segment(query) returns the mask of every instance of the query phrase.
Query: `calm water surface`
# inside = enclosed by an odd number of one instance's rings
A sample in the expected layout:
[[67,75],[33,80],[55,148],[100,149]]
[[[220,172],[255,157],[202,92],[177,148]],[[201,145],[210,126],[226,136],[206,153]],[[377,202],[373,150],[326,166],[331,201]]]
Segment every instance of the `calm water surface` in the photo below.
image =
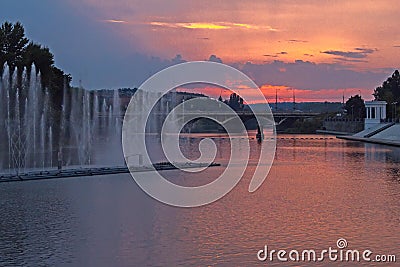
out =
[[[255,140],[251,140],[252,157],[248,168],[242,180],[229,194],[220,200],[204,207],[187,209],[170,207],[154,200],[141,191],[128,174],[55,180],[0,184],[0,266],[26,265],[31,266],[260,266],[280,264],[276,262],[258,262],[256,253],[266,245],[272,249],[310,249],[321,250],[336,246],[337,238],[346,238],[349,249],[369,249],[378,254],[395,254],[400,261],[400,148],[352,142],[316,136],[289,136],[279,135],[276,159],[267,180],[255,193],[248,193],[247,189],[256,164],[259,146]],[[224,170],[222,166],[189,176],[179,171],[164,172],[167,178],[176,183],[193,186],[210,182]],[[216,161],[226,163],[230,149],[228,139],[214,137],[219,150]],[[183,140],[183,150],[188,156],[196,157],[199,136],[193,135]],[[318,266],[345,265],[325,261]],[[294,264],[308,266],[310,262]]]

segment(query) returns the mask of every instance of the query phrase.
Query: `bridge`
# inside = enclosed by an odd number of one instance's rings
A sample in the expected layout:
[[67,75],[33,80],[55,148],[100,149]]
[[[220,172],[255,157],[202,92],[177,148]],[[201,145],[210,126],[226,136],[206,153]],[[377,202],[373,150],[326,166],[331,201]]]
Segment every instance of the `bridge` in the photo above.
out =
[[[249,124],[254,126],[254,122],[260,129],[260,125],[255,121],[256,117],[262,122],[261,130],[268,125],[275,124],[275,126],[285,125],[282,123],[292,123],[296,120],[310,118],[320,115],[320,113],[295,111],[272,112],[273,118],[270,113],[263,111],[240,110],[235,112],[242,122],[247,125]],[[189,126],[202,118],[208,117],[216,119],[222,124],[225,125],[234,121],[235,116],[233,114],[226,111],[205,112],[201,110],[189,109],[185,109],[184,112],[176,112],[175,118],[176,124],[181,124],[183,120],[190,121],[188,124]],[[169,113],[167,112],[161,112],[153,111],[150,116],[150,119],[155,121],[147,131],[157,133],[161,131],[161,127],[165,119]],[[128,114],[131,119],[136,117],[142,119],[143,119],[143,114],[139,113],[135,114]],[[124,115],[120,115],[121,121]]]
[[[195,120],[207,116],[213,117],[225,122],[226,122],[234,118],[231,113],[223,112],[210,112],[210,113],[199,111],[194,110],[190,110],[183,113],[178,113],[179,117],[183,116],[187,117],[191,117]],[[281,124],[284,121],[288,119],[311,118],[320,115],[320,113],[310,112],[292,111],[294,112],[272,112],[273,117],[277,125]],[[265,112],[259,112],[255,111],[254,113],[249,110],[244,110],[242,111],[236,111],[236,113],[243,122],[245,122],[256,118],[256,116],[262,120],[267,119],[265,120],[269,121],[273,118]],[[157,113],[152,113],[152,116],[160,118],[164,118],[169,114],[165,113],[159,113],[155,112]]]
[[314,117],[320,115],[320,113],[304,112],[299,112],[293,111],[295,112],[273,112],[273,113],[274,118],[307,118]]
[[[272,112],[274,119],[291,118],[307,118],[316,117],[322,113],[308,112],[295,111],[291,112]],[[196,117],[206,116],[227,117],[232,117],[231,113],[222,112],[206,113],[202,111],[186,111],[183,113],[176,113],[181,116]],[[255,118],[255,116],[266,117],[266,112],[254,112],[246,110],[244,111],[236,111],[236,113],[242,120],[246,120],[251,118]],[[169,113],[160,112],[151,113],[153,117],[166,117]],[[121,119],[125,115],[120,115]],[[136,115],[141,116],[141,113]],[[131,114],[131,116],[133,115],[135,114]]]

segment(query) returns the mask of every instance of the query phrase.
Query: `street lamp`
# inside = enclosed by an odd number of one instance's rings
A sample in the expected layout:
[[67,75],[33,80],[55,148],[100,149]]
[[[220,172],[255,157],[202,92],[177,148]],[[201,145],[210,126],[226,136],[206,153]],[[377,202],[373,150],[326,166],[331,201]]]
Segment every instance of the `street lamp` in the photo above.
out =
[[352,120],[354,120],[354,105],[351,106],[352,110]]

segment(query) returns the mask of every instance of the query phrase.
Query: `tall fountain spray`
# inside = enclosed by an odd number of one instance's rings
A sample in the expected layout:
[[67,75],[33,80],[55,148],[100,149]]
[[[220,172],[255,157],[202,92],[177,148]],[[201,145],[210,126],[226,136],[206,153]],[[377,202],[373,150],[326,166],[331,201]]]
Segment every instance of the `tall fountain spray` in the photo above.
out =
[[25,68],[17,75],[18,70],[12,70],[6,63],[0,76],[0,172],[23,172],[33,169],[47,169],[57,165],[84,165],[93,164],[93,154],[96,140],[107,134],[107,140],[120,140],[122,119],[121,102],[117,89],[114,93],[111,104],[104,95],[100,97],[97,92],[85,90],[81,88],[70,88],[66,82],[61,93],[62,99],[59,108],[53,98],[61,97],[53,93],[52,88],[43,88],[41,74],[33,64],[31,68]]

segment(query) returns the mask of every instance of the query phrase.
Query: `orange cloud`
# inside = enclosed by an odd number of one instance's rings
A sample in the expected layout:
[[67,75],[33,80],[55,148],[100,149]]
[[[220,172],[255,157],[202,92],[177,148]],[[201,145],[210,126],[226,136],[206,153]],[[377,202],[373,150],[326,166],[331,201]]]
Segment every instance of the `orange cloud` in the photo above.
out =
[[109,20],[104,20],[104,22],[111,23],[127,23],[127,21],[121,20],[107,19]]
[[[249,2],[236,0],[228,1],[189,1],[179,0],[155,6],[151,1],[147,3],[139,0],[122,0],[115,2],[108,2],[104,0],[82,0],[96,8],[101,16],[117,18],[123,16],[132,26],[113,30],[120,31],[121,37],[131,42],[136,47],[140,46],[142,52],[166,58],[179,54],[190,60],[201,60],[215,53],[226,62],[247,62],[260,63],[266,60],[272,61],[276,58],[267,58],[262,55],[270,55],[286,62],[297,60],[308,60],[311,54],[315,63],[330,63],[339,62],[347,66],[361,70],[394,67],[400,64],[399,58],[392,55],[399,53],[394,46],[399,42],[398,12],[400,8],[400,2],[392,1],[370,1],[360,0],[348,1],[340,0],[327,3],[319,1],[306,1],[305,3],[296,1],[253,1]],[[373,54],[365,50],[361,51],[353,50],[364,46],[377,49]],[[199,42],[199,33],[211,42]],[[363,60],[346,59],[364,54]],[[125,20],[107,20],[111,23],[125,23]],[[180,21],[169,21],[179,16]],[[278,54],[284,50],[288,54]],[[193,31],[181,31],[193,28]],[[146,27],[153,27],[150,32]]]
[[256,30],[265,29],[265,30],[274,31],[278,31],[278,29],[276,29],[270,26],[264,26],[249,24],[242,23],[220,22],[193,22],[177,23],[153,21],[153,22],[148,23],[153,26],[157,26],[173,28],[199,29],[219,30],[237,28]]
[[231,27],[227,26],[218,24],[210,23],[174,23],[156,22],[151,22],[150,25],[157,26],[169,27],[176,28],[198,29],[208,29],[215,30],[228,29]]

